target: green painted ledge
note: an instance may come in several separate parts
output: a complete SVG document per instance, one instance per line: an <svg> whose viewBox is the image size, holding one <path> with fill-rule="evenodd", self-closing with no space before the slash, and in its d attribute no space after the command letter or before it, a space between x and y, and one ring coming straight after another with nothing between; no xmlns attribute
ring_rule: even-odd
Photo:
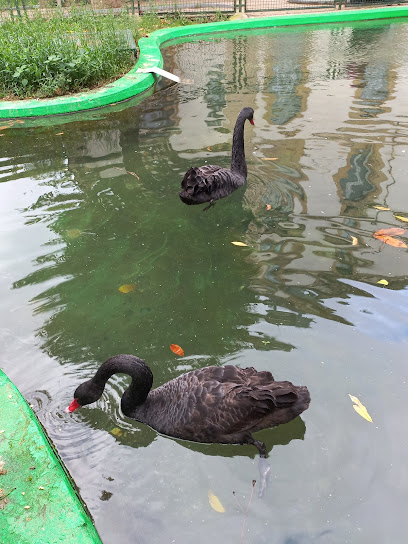
<svg viewBox="0 0 408 544"><path fill-rule="evenodd" d="M71 479L33 412L18 390L0 369L0 544L102 544L84 504L77 493Z"/></svg>
<svg viewBox="0 0 408 544"><path fill-rule="evenodd" d="M151 74L136 73L138 68L163 67L163 60L159 47L165 42L179 38L237 30L242 30L298 25L330 23L342 23L354 21L364 21L403 17L408 17L408 6L353 10L344 10L321 13L293 14L289 15L228 21L162 29L154 32L147 38L139 39L140 58L136 66L120 79L97 90L56 98L0 102L0 119L45 116L78 112L115 104L128 99L142 93L154 85L155 77Z"/></svg>

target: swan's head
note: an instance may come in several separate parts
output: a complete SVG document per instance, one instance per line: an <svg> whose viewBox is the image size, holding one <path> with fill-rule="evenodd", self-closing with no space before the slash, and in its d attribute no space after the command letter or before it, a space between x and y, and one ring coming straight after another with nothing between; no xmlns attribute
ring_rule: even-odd
<svg viewBox="0 0 408 544"><path fill-rule="evenodd" d="M72 412L81 407L85 405L90 404L97 401L101 396L105 387L96 384L92 379L88 381L83 383L78 386L74 393L74 399L71 403L65 410L68 413Z"/></svg>
<svg viewBox="0 0 408 544"><path fill-rule="evenodd" d="M253 120L254 114L254 110L250 107L247 107L243 108L242 112L245 116L246 119L253 125L254 125L254 118Z"/></svg>

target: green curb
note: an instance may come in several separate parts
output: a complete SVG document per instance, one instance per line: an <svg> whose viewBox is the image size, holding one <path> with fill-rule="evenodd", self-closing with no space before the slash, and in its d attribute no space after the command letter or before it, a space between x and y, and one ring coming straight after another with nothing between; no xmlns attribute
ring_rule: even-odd
<svg viewBox="0 0 408 544"><path fill-rule="evenodd" d="M0 369L0 544L102 544L84 504L80 498L71 479L33 412L17 389Z"/></svg>
<svg viewBox="0 0 408 544"><path fill-rule="evenodd" d="M154 85L155 77L151 74L136 73L138 68L148 68L157 67L162 68L163 60L160 50L160 46L167 41L185 37L192 37L205 34L211 34L235 30L245 30L286 26L329 23L344 23L354 21L365 21L391 18L408 17L408 6L399 6L373 9L337 11L321 13L296 14L272 17L247 19L187 26L163 29L153 32L149 38L141 38L138 43L140 51L139 61L133 69L126 75L114 82L94 91L84 92L73 95L49 99L45 99L14 101L5 101L0 103L0 118L14 118L43 116L78 112L115 104L128 99L142 93Z"/></svg>

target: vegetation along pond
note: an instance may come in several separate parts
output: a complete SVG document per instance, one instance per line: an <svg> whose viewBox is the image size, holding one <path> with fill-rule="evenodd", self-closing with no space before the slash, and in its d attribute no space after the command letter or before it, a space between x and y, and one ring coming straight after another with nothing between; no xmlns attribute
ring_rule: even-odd
<svg viewBox="0 0 408 544"><path fill-rule="evenodd" d="M392 21L255 31L171 44L164 51L166 69L194 82L175 86L162 82L159 92L114 111L109 109L82 116L50 119L47 126L5 121L1 127L0 252L2 367L31 403L81 490L104 544L226 543L287 544L402 543L407 533L408 469L406 459L408 432L406 425L408 298L408 197L407 170L408 140L408 23ZM127 379L120 375L110 381L100 402L68 415L64 411L77 385L92 376L104 359L119 353L136 353L152 367L155 387L189 369L229 364L272 371L276 379L307 385L312 399L309 409L289 424L257 434L267 445L272 475L263 500L257 499L257 484L247 513L253 479L258 480L257 451L253 446L204 445L170 439L120 414L119 400ZM245 125L248 183L204 213L201 206L185 206L178 197L182 177L190 166L210 163L229 167L232 132L237 113L245 106L253 106L255 126ZM359 398L374 422L369 422L354 410L349 394ZM170 351L170 343L183 347L184 357Z"/></svg>

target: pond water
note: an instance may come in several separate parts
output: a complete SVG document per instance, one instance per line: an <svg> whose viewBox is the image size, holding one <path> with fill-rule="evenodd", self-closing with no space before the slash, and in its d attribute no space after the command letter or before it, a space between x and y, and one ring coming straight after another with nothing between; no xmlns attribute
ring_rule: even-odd
<svg viewBox="0 0 408 544"><path fill-rule="evenodd" d="M372 237L378 229L403 226L408 213L407 157L408 148L408 25L402 21L256 31L169 45L164 51L166 69L194 82L173 87L161 82L159 92L116 112L100 111L76 120L66 116L41 127L19 122L0 132L0 252L2 367L30 401L80 488L105 544L205 543L332 544L398 543L406 541L408 488L406 408L408 321L408 252ZM308 385L312 399L309 409L290 424L258 433L268 446L271 478L265 497L259 501L255 492L245 520L236 500L246 509L253 479L258 479L257 451L251 446L202 445L169 439L121 415L118 402L127 380L123 375L110 381L100 401L71 415L63 413L77 384L92 376L102 361L116 353L136 353L152 367L156 386L192 368L229 363L272 371L276 378ZM215 163L228 167L232 132L237 113L244 105L255 108L255 126L245 125L248 184L203 214L201 207L183 205L177 195L183 174L193 164ZM359 398L374 420L371 424L354 412L349 393ZM221 500L226 513L215 512L208 503L209 489ZM186 355L181 358L169 351L171 342L183 346ZM128 294L118 290L126 283L134 286ZM249 247L235 247L231 241L244 241Z"/></svg>

